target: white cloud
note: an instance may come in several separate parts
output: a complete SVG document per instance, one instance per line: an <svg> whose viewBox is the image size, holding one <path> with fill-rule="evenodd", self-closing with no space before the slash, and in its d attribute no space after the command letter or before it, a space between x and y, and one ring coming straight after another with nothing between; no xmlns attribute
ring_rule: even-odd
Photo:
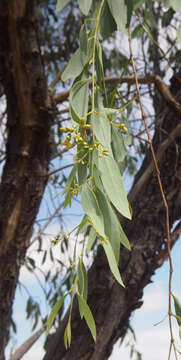
<svg viewBox="0 0 181 360"><path fill-rule="evenodd" d="M136 349L141 353L142 353L143 359L150 360L159 360L168 358L169 342L169 327L163 327L157 326L159 327L155 327L148 329L144 329L140 331L136 332L137 341L135 345ZM124 343L120 348L118 342L115 346L112 354L109 359L112 360L118 360L122 359L126 360L130 360L130 354L129 356L130 349L126 345L128 341L128 337L124 342ZM179 349L178 327L174 327L174 336ZM175 360L174 356L172 353L170 360Z"/></svg>
<svg viewBox="0 0 181 360"><path fill-rule="evenodd" d="M167 307L168 301L168 295L165 291L161 282L158 282L152 285L152 290L146 291L145 292L143 298L144 303L141 309L144 313L149 313L155 311L162 311Z"/></svg>

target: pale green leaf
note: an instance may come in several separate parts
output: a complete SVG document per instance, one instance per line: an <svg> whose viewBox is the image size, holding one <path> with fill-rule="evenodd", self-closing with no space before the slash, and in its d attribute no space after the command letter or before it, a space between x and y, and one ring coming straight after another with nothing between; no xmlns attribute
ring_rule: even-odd
<svg viewBox="0 0 181 360"><path fill-rule="evenodd" d="M98 203L94 193L90 187L89 188L88 184L84 184L82 187L81 194L82 203L82 207L84 211L90 219L92 223L92 224L96 231L101 237L105 238L104 226L104 222L102 214L98 205Z"/></svg>
<svg viewBox="0 0 181 360"><path fill-rule="evenodd" d="M74 121L81 124L82 123L81 119L86 116L88 109L88 81L87 79L85 80L81 80L76 82L72 87L70 93L70 109L71 115Z"/></svg>
<svg viewBox="0 0 181 360"><path fill-rule="evenodd" d="M64 340L65 348L67 349L69 345L70 348L71 342L71 324L69 320L65 329L64 336Z"/></svg>
<svg viewBox="0 0 181 360"><path fill-rule="evenodd" d="M169 0L169 6L171 7L176 11L181 11L181 1L179 0Z"/></svg>
<svg viewBox="0 0 181 360"><path fill-rule="evenodd" d="M87 16L91 7L92 3L92 0L78 0L79 7L83 14Z"/></svg>
<svg viewBox="0 0 181 360"><path fill-rule="evenodd" d="M174 301L175 311L177 316L180 317L181 317L181 305L179 301L176 296L175 296L172 294ZM177 319L178 324L180 327L181 323L181 321L178 317Z"/></svg>
<svg viewBox="0 0 181 360"><path fill-rule="evenodd" d="M179 336L181 340L181 324L179 327Z"/></svg>
<svg viewBox="0 0 181 360"><path fill-rule="evenodd" d="M78 295L79 306L81 309L81 313L83 313L83 315L88 326L90 330L93 337L94 341L96 340L96 328L94 319L91 311L88 305L82 296Z"/></svg>
<svg viewBox="0 0 181 360"><path fill-rule="evenodd" d="M54 304L54 305L48 318L46 329L46 333L47 335L50 329L53 324L55 318L58 312L63 304L64 300L66 296L67 295L63 296Z"/></svg>
<svg viewBox="0 0 181 360"><path fill-rule="evenodd" d="M87 253L91 250L96 240L96 235L97 235L95 230L92 226L89 234L89 236L88 241L86 249L87 249Z"/></svg>
<svg viewBox="0 0 181 360"><path fill-rule="evenodd" d="M112 14L117 25L122 32L126 33L127 14L127 8L125 4L124 0L107 0L110 8L110 10Z"/></svg>
<svg viewBox="0 0 181 360"><path fill-rule="evenodd" d="M180 44L181 44L181 24L180 24L177 31L177 39Z"/></svg>
<svg viewBox="0 0 181 360"><path fill-rule="evenodd" d="M103 240L102 245L106 254L111 271L115 278L119 283L121 285L124 287L123 281L122 281L118 267L115 256L113 250L109 241L104 241Z"/></svg>
<svg viewBox="0 0 181 360"><path fill-rule="evenodd" d="M99 42L97 42L96 47L95 57L95 61L96 69L97 79L100 85L103 83L104 77L104 72L102 58L102 48Z"/></svg>
<svg viewBox="0 0 181 360"><path fill-rule="evenodd" d="M120 244L124 245L126 248L130 250L130 245L128 240L126 236L114 211L108 200L107 200L105 196L101 191L97 190L96 193L96 197L104 219L105 232L111 244L117 263L118 263L119 259L120 251Z"/></svg>
<svg viewBox="0 0 181 360"><path fill-rule="evenodd" d="M106 192L109 198L109 199L119 212L124 216L129 219L131 219L131 216L129 204L127 198L126 192L124 186L120 172L116 162L115 161L112 157L106 156L102 156L104 157L99 158L99 163L98 169L100 170L101 174L101 179Z"/></svg>
<svg viewBox="0 0 181 360"><path fill-rule="evenodd" d="M70 1L71 0L57 0L56 6L56 10L57 12L62 10Z"/></svg>
<svg viewBox="0 0 181 360"><path fill-rule="evenodd" d="M82 71L87 62L87 56L83 54L79 47L74 54L73 54L68 63L63 73L62 72L62 77L61 77L63 81L66 81L71 78L76 78Z"/></svg>
<svg viewBox="0 0 181 360"><path fill-rule="evenodd" d="M87 300L88 286L88 279L86 270L83 262L81 258L79 259L78 270L78 274L77 272L78 278L78 287L80 295L83 296L84 299Z"/></svg>
<svg viewBox="0 0 181 360"><path fill-rule="evenodd" d="M122 135L120 131L114 125L112 128L112 145L113 149L114 157L117 162L122 162L124 160L125 156L125 149L124 140Z"/></svg>

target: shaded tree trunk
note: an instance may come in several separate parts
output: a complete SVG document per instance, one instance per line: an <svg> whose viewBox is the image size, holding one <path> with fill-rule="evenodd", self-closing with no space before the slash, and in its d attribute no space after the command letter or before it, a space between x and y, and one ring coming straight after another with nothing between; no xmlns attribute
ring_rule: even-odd
<svg viewBox="0 0 181 360"><path fill-rule="evenodd" d="M94 262L89 272L89 289L88 302L96 321L97 331L97 342L94 342L84 321L80 319L78 308L75 303L72 318L72 341L70 349L65 350L63 337L67 316L65 318L56 333L50 341L44 360L89 360L103 360L108 359L112 351L113 346L118 339L123 336L128 328L130 316L135 309L139 308L142 304L143 289L150 281L156 269L161 266L167 255L165 212L156 175L153 170L151 154L149 152L136 176L135 181L129 195L130 200L133 210L133 220L129 222L124 220L122 222L124 229L131 243L132 249L130 253L125 249L121 248L120 271L125 285L125 289L119 286L111 274L104 255L102 249L99 249ZM180 115L172 110L164 101L159 107L164 109L156 123L156 129L153 141L155 151L159 160L159 168L170 211L170 222L171 228L176 220L180 219L181 212L181 134ZM175 96L174 89L178 88L175 78L172 82L172 92ZM176 240L180 231L180 226L178 232L174 234ZM181 91L179 97L181 100Z"/></svg>
<svg viewBox="0 0 181 360"><path fill-rule="evenodd" d="M4 86L7 102L7 129L8 135L6 147L6 160L3 170L0 188L0 335L0 360L4 359L4 350L8 340L14 294L18 278L20 267L24 261L25 253L28 246L34 221L38 211L47 180L47 173L50 153L49 136L52 113L50 101L47 91L41 58L38 37L38 29L37 6L36 0L0 0L0 80Z"/></svg>

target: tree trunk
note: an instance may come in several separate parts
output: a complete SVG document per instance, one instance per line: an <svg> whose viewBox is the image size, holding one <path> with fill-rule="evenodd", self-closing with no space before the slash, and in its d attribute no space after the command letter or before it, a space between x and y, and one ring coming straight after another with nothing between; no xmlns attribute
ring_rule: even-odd
<svg viewBox="0 0 181 360"><path fill-rule="evenodd" d="M125 231L131 243L132 250L130 252L123 248L121 249L120 270L125 286L125 290L116 282L110 272L103 251L99 248L94 262L89 272L89 289L88 302L96 321L97 331L97 339L95 344L84 321L80 319L77 304L74 305L72 317L72 341L70 349L66 352L63 338L67 315L54 336L49 343L44 360L89 360L105 360L109 358L114 344L120 337L124 335L128 327L130 316L135 309L139 308L142 304L143 289L150 281L156 269L161 266L166 257L167 248L165 212L156 175L153 169L152 159L149 151L138 173L129 196L133 211L133 220L129 222L124 220L122 222ZM181 217L181 188L180 184L181 176L181 134L180 115L172 110L164 101L160 106L164 105L164 109L156 123L156 129L153 141L154 148L159 160L159 168L170 211L170 226ZM172 94L177 86L174 79L172 86Z"/></svg>
<svg viewBox="0 0 181 360"><path fill-rule="evenodd" d="M37 6L36 0L0 0L0 80L4 87L7 103L7 131L8 135L6 147L6 158L0 188L0 335L0 360L4 360L4 350L8 340L13 300L19 273L20 267L24 261L25 253L28 246L33 226L40 204L47 180L47 175L50 151L49 139L50 127L52 115L41 58L38 37L38 29Z"/></svg>

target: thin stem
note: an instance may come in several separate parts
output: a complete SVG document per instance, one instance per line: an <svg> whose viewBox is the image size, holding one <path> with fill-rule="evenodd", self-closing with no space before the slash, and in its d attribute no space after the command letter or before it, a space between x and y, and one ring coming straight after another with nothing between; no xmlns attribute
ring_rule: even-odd
<svg viewBox="0 0 181 360"><path fill-rule="evenodd" d="M171 252L171 245L170 230L169 215L169 211L168 206L161 179L157 161L153 147L151 138L146 117L143 106L140 93L138 79L134 60L132 48L132 44L131 31L130 26L128 30L129 34L129 44L131 61L135 80L136 88L140 106L141 113L148 139L154 164L155 169L159 185L161 194L165 209L166 217L166 223L167 243L167 247L169 263L169 290L168 311L169 320L170 336L170 348L169 355L171 350L172 344L174 348L175 358L177 359L175 348L173 333L172 325L171 312L172 314L171 307L171 303L172 283L173 267L172 263Z"/></svg>

